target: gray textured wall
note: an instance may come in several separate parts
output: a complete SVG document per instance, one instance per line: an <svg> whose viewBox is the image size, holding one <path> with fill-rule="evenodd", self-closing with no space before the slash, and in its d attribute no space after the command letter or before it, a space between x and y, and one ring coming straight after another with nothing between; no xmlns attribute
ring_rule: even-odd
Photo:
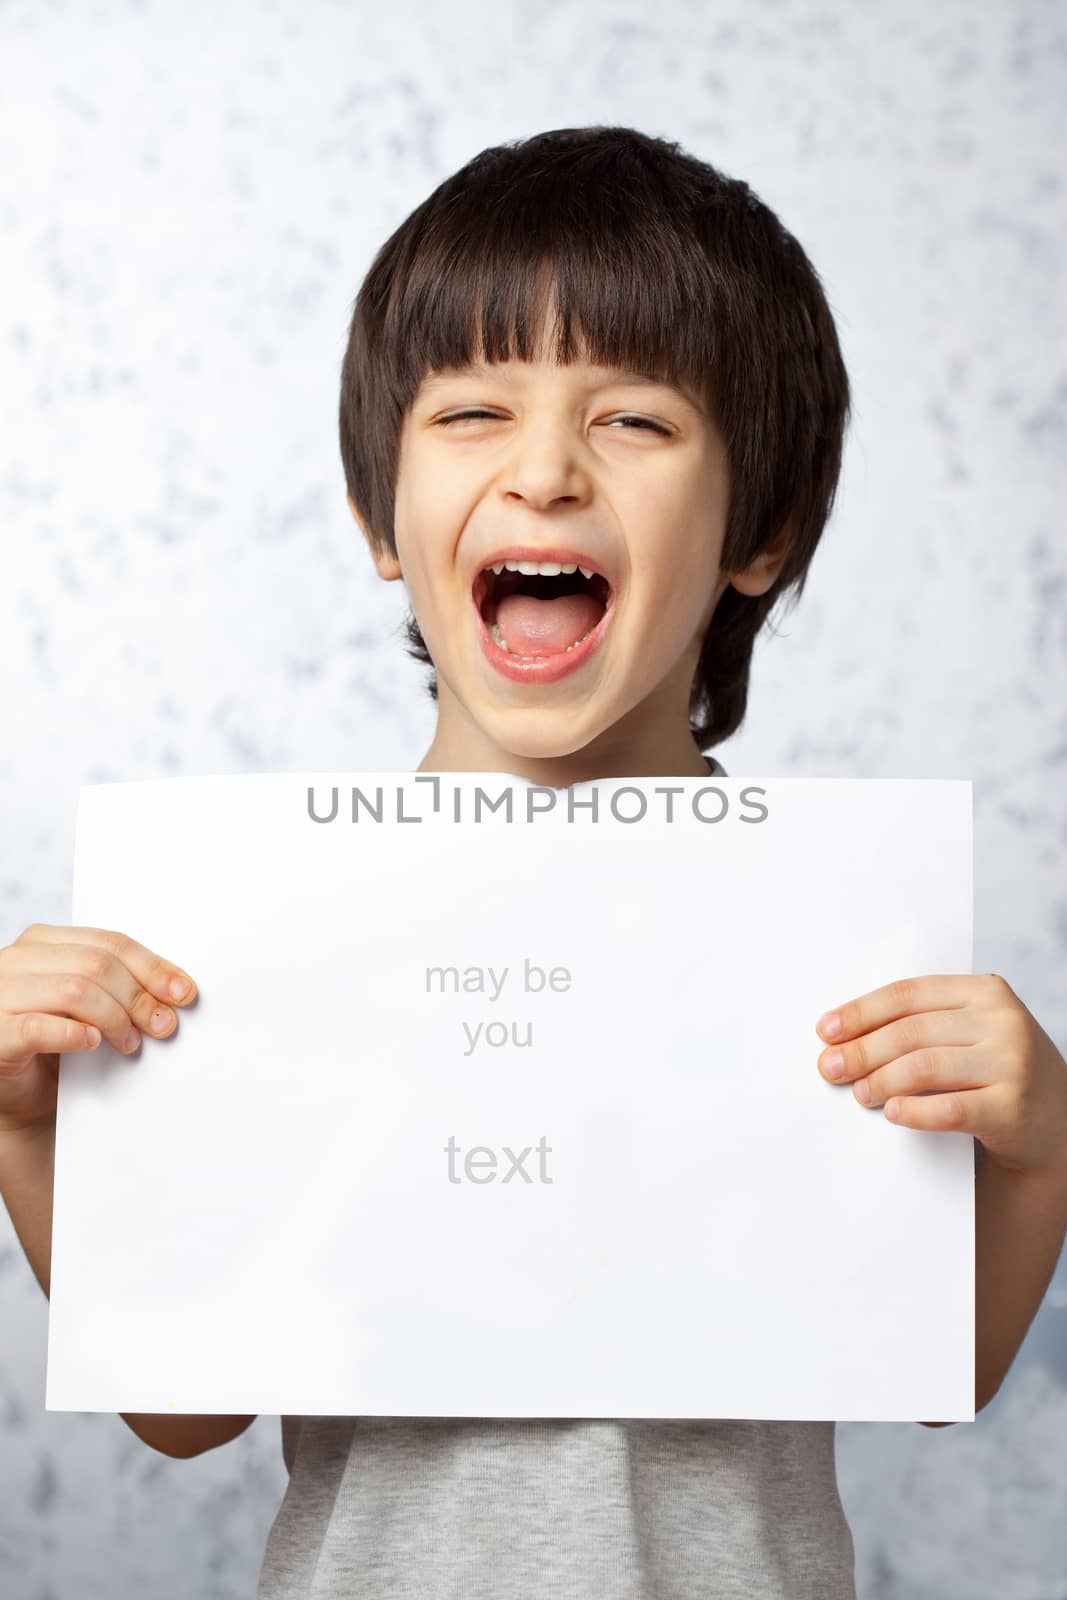
<svg viewBox="0 0 1067 1600"><path fill-rule="evenodd" d="M431 738L431 709L398 640L402 587L378 583L346 508L334 426L337 381L351 299L378 243L438 181L485 145L554 126L620 121L669 137L753 184L812 254L837 317L857 402L839 503L802 603L758 649L748 724L720 752L730 772L973 778L976 816L976 969L1002 972L1061 1046L1067 1041L1065 843L1067 568L1064 535L1064 179L1067 49L1063 11L1033 0L879 4L494 3L353 5L280 1L6 4L0 7L3 95L0 105L0 944L34 920L68 923L72 829L78 784L188 773L415 766ZM0 1207L0 1589L9 1599L250 1596L284 1480L277 1418L263 1417L231 1447L185 1464L151 1454L115 1417L44 1412L47 1305ZM1066 1594L1067 1284L1062 1264L1004 1390L973 1426L842 1424L838 1436L842 1493L856 1536L861 1597L1061 1599Z"/></svg>

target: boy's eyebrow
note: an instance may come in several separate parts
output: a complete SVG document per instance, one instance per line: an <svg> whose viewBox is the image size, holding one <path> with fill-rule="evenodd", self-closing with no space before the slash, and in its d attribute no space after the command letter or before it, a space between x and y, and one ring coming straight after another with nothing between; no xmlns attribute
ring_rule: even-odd
<svg viewBox="0 0 1067 1600"><path fill-rule="evenodd" d="M596 374L591 381L591 386L606 386L612 383L629 383L671 389L704 414L704 407L678 385L649 373L635 370L606 367L594 370ZM455 378L469 377L485 380L491 379L506 380L514 376L504 364L491 365L478 362L468 364L448 366L436 369L422 381L423 392L431 390Z"/></svg>

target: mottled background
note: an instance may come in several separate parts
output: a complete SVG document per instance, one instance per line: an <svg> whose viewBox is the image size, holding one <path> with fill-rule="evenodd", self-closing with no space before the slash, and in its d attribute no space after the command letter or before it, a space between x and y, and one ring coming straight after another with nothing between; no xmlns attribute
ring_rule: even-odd
<svg viewBox="0 0 1067 1600"><path fill-rule="evenodd" d="M286 0L9 3L1 4L0 197L0 944L34 920L68 923L72 834L78 784L181 774L416 766L431 738L431 706L399 640L403 586L379 583L346 507L336 436L337 385L351 302L377 245L440 180L485 145L552 127L619 121L671 138L752 184L809 250L834 308L857 402L838 505L801 604L758 646L747 726L719 751L729 771L807 776L972 778L976 817L976 969L1002 972L1060 1045L1067 1043L1065 442L1064 155L1067 60L1063 9L1029 0L903 4L729 3L347 4ZM226 1449L183 1463L148 1451L117 1417L44 1411L47 1305L0 1207L0 1589L9 1600L250 1597L285 1480L277 1418L264 1417ZM855 1532L861 1597L1061 1600L1067 1593L1067 1279L1060 1269L1004 1389L973 1425L842 1424L837 1432L842 1495Z"/></svg>

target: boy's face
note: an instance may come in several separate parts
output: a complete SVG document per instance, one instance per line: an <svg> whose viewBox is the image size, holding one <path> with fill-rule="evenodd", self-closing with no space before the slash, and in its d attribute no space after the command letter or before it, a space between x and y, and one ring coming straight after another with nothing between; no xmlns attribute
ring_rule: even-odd
<svg viewBox="0 0 1067 1600"><path fill-rule="evenodd" d="M719 598L731 578L746 592L762 592L774 579L773 563L739 576L719 573L730 489L725 446L699 398L610 369L540 359L427 375L403 423L394 520L398 557L375 555L383 579L402 577L438 677L438 728L423 769L509 771L557 785L613 774L701 774L705 769L688 727L689 694L703 636ZM560 547L584 557L611 582L608 611L595 635L596 649L562 655L557 644L591 628L604 609L596 598L503 600L498 579L498 634L511 639L512 674L524 671L516 656L535 657L529 679L515 681L486 642L475 604L476 582L488 559L517 545L541 552ZM490 413L444 422L471 410Z"/></svg>

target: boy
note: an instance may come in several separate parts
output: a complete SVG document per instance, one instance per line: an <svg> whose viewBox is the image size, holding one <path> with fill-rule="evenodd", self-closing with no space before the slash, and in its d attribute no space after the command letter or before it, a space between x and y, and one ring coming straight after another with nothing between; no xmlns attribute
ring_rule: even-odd
<svg viewBox="0 0 1067 1600"><path fill-rule="evenodd" d="M432 667L437 731L417 771L494 771L559 788L596 778L722 773L702 752L732 735L744 718L752 644L778 596L802 585L834 500L850 398L831 313L805 253L750 191L667 143L622 127L561 130L482 153L420 205L379 251L356 301L342 374L340 438L349 502L383 580L406 582L410 653ZM314 1417L281 1419L289 1486L268 1540L258 1596L566 1596L624 1600L699 1596L853 1598L853 1545L836 1486L833 1421ZM177 969L119 933L35 927L0 954L0 1114L0 1186L45 1292L56 1052L93 1046L92 1023L117 1044L130 1023L174 1029L168 986ZM1067 1218L1067 1179L1026 1188L1030 1263L986 1346L982 1402L994 1392L1047 1283ZM126 1416L138 1435L172 1455L189 1456L233 1438L253 1418ZM1000 1153L1051 1173L1047 1147L1023 1146L1005 1115ZM1047 1052L1038 1057L1048 1107L1061 1115L1066 1077ZM999 1259L985 1277L987 1300L1007 1298ZM845 1007L840 1039L863 1032Z"/></svg>

